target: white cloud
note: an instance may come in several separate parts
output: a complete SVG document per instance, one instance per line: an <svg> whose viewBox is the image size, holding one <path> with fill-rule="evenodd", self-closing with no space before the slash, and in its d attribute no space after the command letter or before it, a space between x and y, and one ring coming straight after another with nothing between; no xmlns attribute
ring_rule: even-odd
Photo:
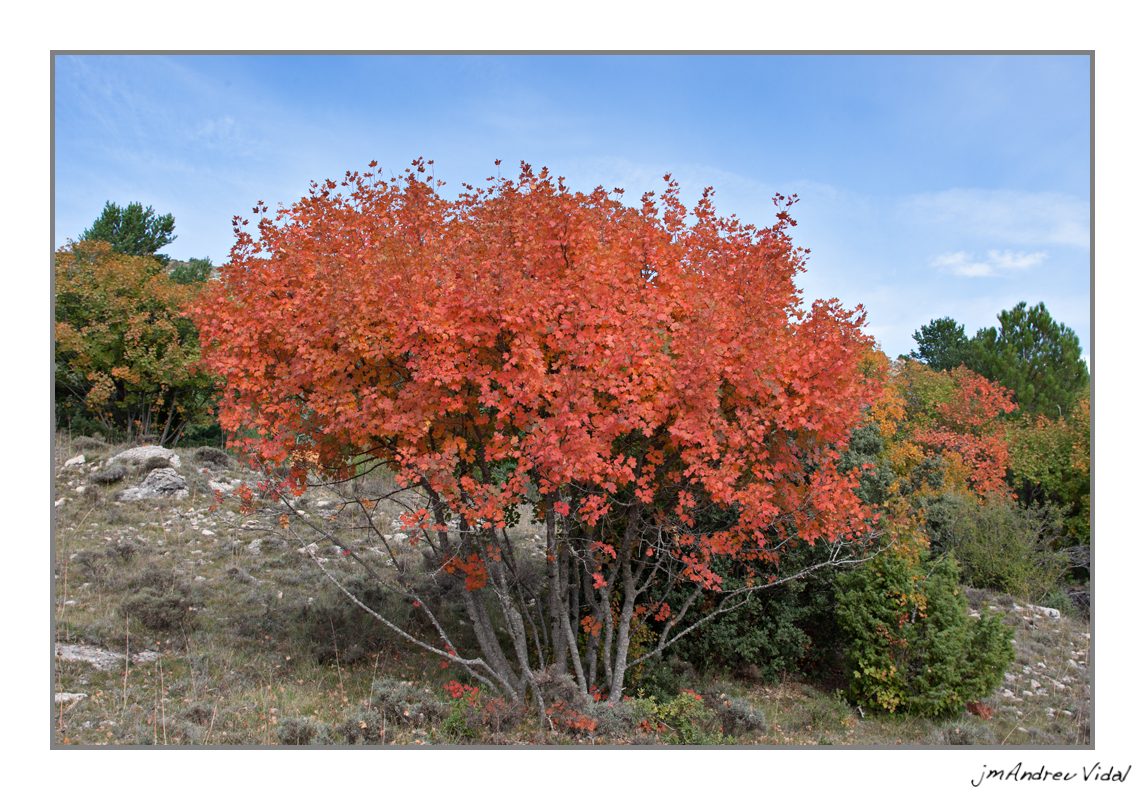
<svg viewBox="0 0 1145 800"><path fill-rule="evenodd" d="M976 260L973 254L963 251L942 254L932 259L931 264L940 269L963 277L991 277L1024 271L1041 263L1047 256L1046 252L1027 253L1023 252L989 250L985 260Z"/></svg>

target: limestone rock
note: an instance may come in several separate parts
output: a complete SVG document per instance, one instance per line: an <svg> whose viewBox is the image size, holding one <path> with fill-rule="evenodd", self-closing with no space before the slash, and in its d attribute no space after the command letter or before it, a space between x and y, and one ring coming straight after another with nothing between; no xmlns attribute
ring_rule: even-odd
<svg viewBox="0 0 1145 800"><path fill-rule="evenodd" d="M118 499L122 501L131 501L162 498L184 499L189 493L186 482L183 477L178 474L174 468L154 469L138 487L125 490L118 495Z"/></svg>
<svg viewBox="0 0 1145 800"><path fill-rule="evenodd" d="M110 670L118 668L122 665L125 655L86 645L56 643L56 657L62 660L86 662L101 670ZM130 655L133 665L157 660L160 654L147 650L132 651Z"/></svg>
<svg viewBox="0 0 1145 800"><path fill-rule="evenodd" d="M109 464L123 463L132 466L141 466L150 458L157 457L165 459L175 468L181 468L181 462L179 456L172 450L152 445L147 445L130 449L114 456L108 460Z"/></svg>

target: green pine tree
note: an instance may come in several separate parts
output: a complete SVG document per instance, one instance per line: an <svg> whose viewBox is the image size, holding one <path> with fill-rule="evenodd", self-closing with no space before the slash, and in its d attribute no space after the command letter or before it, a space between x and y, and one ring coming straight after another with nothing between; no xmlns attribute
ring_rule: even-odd
<svg viewBox="0 0 1145 800"><path fill-rule="evenodd" d="M1078 335L1064 324L1055 322L1043 303L1030 307L1023 301L1011 310L999 313L999 327L980 330L971 342L973 364L969 366L981 375L1012 390L1022 413L1033 415L1042 414L1054 418L1064 415L1089 381L1089 371L1081 355Z"/></svg>
<svg viewBox="0 0 1145 800"><path fill-rule="evenodd" d="M109 242L115 252L128 255L147 256L154 258L165 266L170 261L168 256L158 255L157 251L169 244L177 238L173 233L175 222L172 214L157 216L151 205L144 209L141 203L130 203L124 209L108 200L100 217L81 236L81 240L99 240Z"/></svg>

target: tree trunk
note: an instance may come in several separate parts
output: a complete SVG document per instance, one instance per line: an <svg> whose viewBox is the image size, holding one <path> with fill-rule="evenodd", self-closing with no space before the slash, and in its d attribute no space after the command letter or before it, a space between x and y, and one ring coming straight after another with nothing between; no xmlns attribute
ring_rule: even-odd
<svg viewBox="0 0 1145 800"><path fill-rule="evenodd" d="M559 551L563 550L558 540L556 530L556 516L553 507L553 495L546 498L546 509L547 565L549 588L549 604L551 623L553 634L553 657L556 673L561 674L567 673L568 642L563 632L562 616L567 616L567 611L562 609L562 599L561 571L559 561Z"/></svg>
<svg viewBox="0 0 1145 800"><path fill-rule="evenodd" d="M636 588L632 572L632 550L640 524L639 511L636 504L632 504L628 511L625 534L618 556L620 560L619 569L623 592L623 597L616 641L616 656L610 688L610 697L621 697L629 647L632 617L634 612Z"/></svg>

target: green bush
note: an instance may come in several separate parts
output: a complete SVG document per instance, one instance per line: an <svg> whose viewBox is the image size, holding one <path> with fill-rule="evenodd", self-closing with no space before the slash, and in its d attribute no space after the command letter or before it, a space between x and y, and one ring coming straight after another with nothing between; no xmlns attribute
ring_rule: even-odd
<svg viewBox="0 0 1145 800"><path fill-rule="evenodd" d="M1062 588L1054 588L1041 599L1041 605L1059 610L1063 616L1075 616L1077 613L1077 609L1073 600L1069 594Z"/></svg>
<svg viewBox="0 0 1145 800"><path fill-rule="evenodd" d="M954 714L967 702L987 695L1001 684L1004 670L1014 659L1013 646L1000 614L971 619L957 585L957 565L949 555L919 565L893 553L885 553L843 577L839 582L837 616L847 640L846 655L851 675L850 698L858 704L893 712L902 710L920 716L939 717Z"/></svg>
<svg viewBox="0 0 1145 800"><path fill-rule="evenodd" d="M688 690L681 690L672 700L660 701L652 697L638 697L627 701L645 721L638 724L645 727L647 731L659 733L671 744L709 745L723 743L720 715L706 707L700 695Z"/></svg>
<svg viewBox="0 0 1145 800"><path fill-rule="evenodd" d="M947 495L927 507L928 525L936 550L953 553L961 564L961 581L972 586L1006 592L1030 601L1040 601L1056 587L1069 566L1068 555L1052 548L1051 543L1060 533L1062 525L1062 510L1054 506L1034 506L1023 508L1008 497L995 497L982 504L961 496Z"/></svg>
<svg viewBox="0 0 1145 800"><path fill-rule="evenodd" d="M683 688L695 685L698 676L694 667L690 662L680 659L676 654L670 654L666 657L662 656L654 657L645 662L637 680L633 681L632 690L661 702L669 702L677 696Z"/></svg>
<svg viewBox="0 0 1145 800"><path fill-rule="evenodd" d="M816 676L827 672L833 661L839 635L834 618L831 570L823 569L800 579L761 589L750 596L741 607L713 619L672 646L671 651L703 674L714 670L740 673L767 682L779 680L782 675L800 673ZM782 555L776 575L792 574L828 557L827 543L797 548ZM678 627L686 627L712 611L721 598L718 593L710 593L703 602L693 606ZM662 688L673 696L685 683L665 683L661 677L647 677L647 694L656 691L651 684L663 684ZM729 567L723 587L726 591L744 587L744 579ZM670 599L670 604L683 602L681 597Z"/></svg>

